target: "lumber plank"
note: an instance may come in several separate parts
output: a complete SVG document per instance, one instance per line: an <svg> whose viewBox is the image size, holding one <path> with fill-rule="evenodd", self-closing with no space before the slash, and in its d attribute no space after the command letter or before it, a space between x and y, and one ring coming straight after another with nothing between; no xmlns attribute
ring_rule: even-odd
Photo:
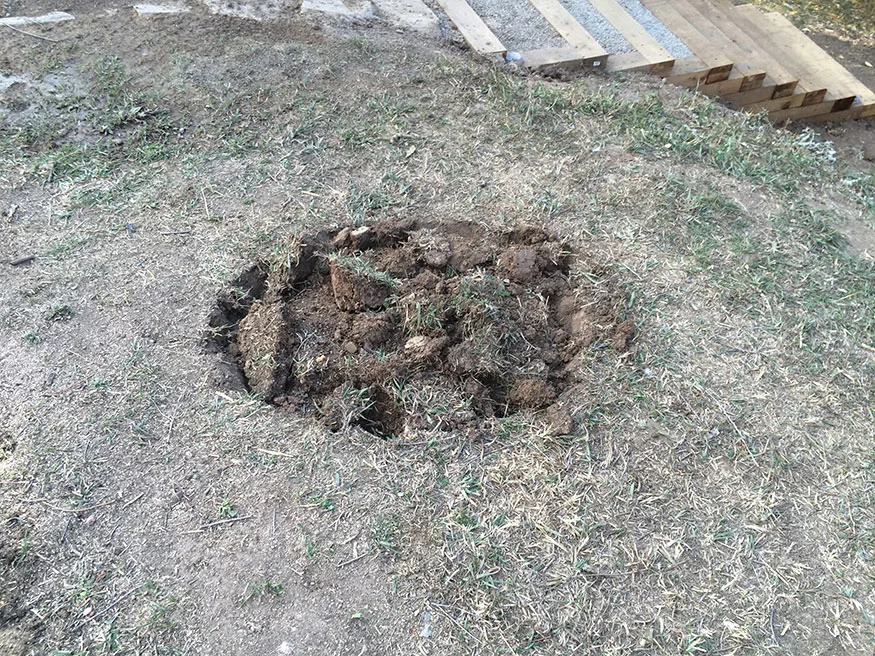
<svg viewBox="0 0 875 656"><path fill-rule="evenodd" d="M674 59L668 51L652 36L615 0L589 0L590 4L619 32L641 56L658 69L671 69L667 64L670 60L673 64Z"/></svg>
<svg viewBox="0 0 875 656"><path fill-rule="evenodd" d="M666 78L668 82L687 88L693 88L700 85L727 80L732 72L733 64L728 62L710 66L696 56L692 56L676 60L671 72Z"/></svg>
<svg viewBox="0 0 875 656"><path fill-rule="evenodd" d="M762 26L761 31L769 37L763 47L768 47L781 55L789 68L794 68L811 88L825 87L837 96L844 97L852 95L859 96L861 104L866 105L875 104L875 94L834 59L778 12L761 12L751 5L743 5L735 8L739 15L744 16L749 24L756 24Z"/></svg>
<svg viewBox="0 0 875 656"><path fill-rule="evenodd" d="M696 56L706 62L717 60L729 60L735 63L732 71L744 77L737 86L733 81L725 85L726 90L721 88L705 92L709 95L718 95L762 87L765 76L764 68L751 65L745 52L729 39L699 12L689 4L667 0L643 0L643 5L680 38Z"/></svg>
<svg viewBox="0 0 875 656"><path fill-rule="evenodd" d="M794 120L807 119L833 113L837 113L852 109L854 103L855 97L842 97L844 98L829 99L819 103L770 112L769 115L770 120L777 122L788 120Z"/></svg>
<svg viewBox="0 0 875 656"><path fill-rule="evenodd" d="M729 61L723 54L715 53L713 47L692 24L677 11L671 3L663 0L645 1L641 3L700 59L707 64L715 66L718 62L723 63Z"/></svg>
<svg viewBox="0 0 875 656"><path fill-rule="evenodd" d="M471 48L482 55L492 55L506 52L506 48L481 18L471 7L466 0L437 0L442 9L447 15L465 39Z"/></svg>
<svg viewBox="0 0 875 656"><path fill-rule="evenodd" d="M766 78L766 72L753 72L749 68L746 75L734 70L729 77L725 80L703 85L698 88L701 93L711 96L721 96L757 88L762 85Z"/></svg>
<svg viewBox="0 0 875 656"><path fill-rule="evenodd" d="M604 67L608 57L607 53L602 55L594 56L590 53L571 47L564 48L544 48L520 53L523 60L523 65L532 70L544 72L550 69L563 69L567 70L581 68L591 68L596 69Z"/></svg>
<svg viewBox="0 0 875 656"><path fill-rule="evenodd" d="M823 89L820 96L815 102L810 99L817 96L811 96L811 92L805 92L782 97L765 100L758 102L750 102L743 104L732 101L730 95L724 98L734 107L753 113L764 111L772 112L797 107L820 103L824 101L827 91Z"/></svg>
<svg viewBox="0 0 875 656"><path fill-rule="evenodd" d="M820 123L849 120L864 119L875 117L875 104L868 105L856 104L849 109L817 116L806 119L806 123Z"/></svg>
<svg viewBox="0 0 875 656"><path fill-rule="evenodd" d="M797 89L797 93L792 94L788 96L782 96L771 99L776 100L789 99L791 104L785 106L798 106L816 103L823 101L828 91L825 87L821 89L806 91ZM742 107L755 103L759 104L768 103L770 97L759 90L752 90L725 95L723 99L737 107ZM768 75L764 84L770 84ZM773 103L776 108L781 103Z"/></svg>
<svg viewBox="0 0 875 656"><path fill-rule="evenodd" d="M662 62L651 62L638 51L630 52L617 55L609 55L604 70L610 73L631 72L647 72L662 76L667 75L672 68L674 63L673 59Z"/></svg>
<svg viewBox="0 0 875 656"><path fill-rule="evenodd" d="M779 60L775 58L764 48L764 44L759 43L748 34L747 30L739 26L733 19L733 15L728 12L724 12L720 5L711 0L675 0L676 6L687 4L695 9L706 20L712 24L730 41L745 54L745 61L755 67L765 70L774 82L775 91L773 97L779 97L791 95L799 84L799 76L787 70Z"/></svg>
<svg viewBox="0 0 875 656"><path fill-rule="evenodd" d="M572 15L556 0L528 0L534 6L554 29L573 48L587 54L590 59L606 58L608 53Z"/></svg>

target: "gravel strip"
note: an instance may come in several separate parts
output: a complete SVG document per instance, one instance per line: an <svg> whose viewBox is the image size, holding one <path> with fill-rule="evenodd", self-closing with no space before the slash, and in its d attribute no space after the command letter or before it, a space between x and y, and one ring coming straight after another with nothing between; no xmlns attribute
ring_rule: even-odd
<svg viewBox="0 0 875 656"><path fill-rule="evenodd" d="M560 0L566 8L610 54L619 54L633 51L632 47L626 39L603 18L601 14L586 0ZM688 57L692 54L682 42L637 0L616 0L619 4L667 50L676 58Z"/></svg>
<svg viewBox="0 0 875 656"><path fill-rule="evenodd" d="M472 7L488 25L508 50L521 51L552 47L566 47L566 43L532 5L526 0L467 0ZM565 7L610 54L619 54L632 51L632 45L586 0L559 0ZM682 42L637 0L617 0L620 5L675 58L683 58L692 54Z"/></svg>
<svg viewBox="0 0 875 656"><path fill-rule="evenodd" d="M500 40L507 49L518 52L543 48L564 47L568 45L532 5L526 0L468 0L469 3Z"/></svg>

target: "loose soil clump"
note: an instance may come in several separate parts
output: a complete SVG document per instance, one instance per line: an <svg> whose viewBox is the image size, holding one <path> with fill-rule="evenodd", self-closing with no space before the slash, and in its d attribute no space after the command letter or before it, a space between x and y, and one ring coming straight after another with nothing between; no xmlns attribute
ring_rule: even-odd
<svg viewBox="0 0 875 656"><path fill-rule="evenodd" d="M497 233L474 223L426 224L411 220L378 223L372 226L326 230L304 236L277 260L259 262L235 279L231 292L223 293L210 318L212 343L232 354L250 390L272 404L302 412L315 412L335 431L355 425L384 438L425 431L484 430L486 421L520 411L542 411L554 434L570 433L574 422L559 397L574 381L575 359L595 349L627 350L636 329L631 319L621 317L622 295L596 273L578 277L569 274L574 254L559 240L532 226Z"/></svg>

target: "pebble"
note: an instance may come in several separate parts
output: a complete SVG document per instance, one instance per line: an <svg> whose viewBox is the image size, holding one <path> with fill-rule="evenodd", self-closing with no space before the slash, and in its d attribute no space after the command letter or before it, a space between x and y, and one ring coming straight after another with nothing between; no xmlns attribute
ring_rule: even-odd
<svg viewBox="0 0 875 656"><path fill-rule="evenodd" d="M357 346L352 340L348 340L343 343L342 347L343 347L344 351L350 354L355 354L358 350Z"/></svg>

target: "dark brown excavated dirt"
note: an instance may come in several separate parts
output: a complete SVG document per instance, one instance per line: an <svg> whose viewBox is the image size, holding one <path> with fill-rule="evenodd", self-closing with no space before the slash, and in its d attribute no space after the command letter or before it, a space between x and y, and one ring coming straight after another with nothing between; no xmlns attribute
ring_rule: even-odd
<svg viewBox="0 0 875 656"><path fill-rule="evenodd" d="M223 293L211 317L212 341L235 358L250 390L276 406L320 415L331 429L341 430L355 424L379 436L398 436L415 431L456 430L477 431L484 421L522 410L548 410L543 414L555 434L569 433L573 427L560 395L573 383L576 358L602 348L626 351L635 332L634 322L622 316L623 296L596 273L574 277L569 274L574 255L562 242L533 226L497 233L474 223L421 224L411 220L379 223L372 226L327 230L307 235L276 260L259 262L234 280L231 292Z"/></svg>

